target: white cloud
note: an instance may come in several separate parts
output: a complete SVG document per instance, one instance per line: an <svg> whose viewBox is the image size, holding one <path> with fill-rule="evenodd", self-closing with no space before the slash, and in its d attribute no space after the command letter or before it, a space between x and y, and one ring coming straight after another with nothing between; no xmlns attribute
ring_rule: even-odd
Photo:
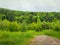
<svg viewBox="0 0 60 45"><path fill-rule="evenodd" d="M19 10L30 11L59 11L60 13L60 0L0 0L0 7L13 9Z"/></svg>

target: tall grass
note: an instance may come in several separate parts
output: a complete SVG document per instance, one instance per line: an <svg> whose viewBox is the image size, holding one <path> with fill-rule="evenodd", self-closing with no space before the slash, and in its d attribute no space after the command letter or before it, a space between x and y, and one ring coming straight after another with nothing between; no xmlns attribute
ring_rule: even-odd
<svg viewBox="0 0 60 45"><path fill-rule="evenodd" d="M31 39L35 36L46 35L54 37L60 39L60 32L55 31L51 30L43 30L45 31L37 32L33 31L21 32L14 32L4 31L0 31L0 45L28 45Z"/></svg>
<svg viewBox="0 0 60 45"><path fill-rule="evenodd" d="M46 30L44 31L43 31L45 35L51 36L56 38L60 39L60 31L56 31L50 30Z"/></svg>
<svg viewBox="0 0 60 45"><path fill-rule="evenodd" d="M25 32L24 33L18 32L12 32L0 31L0 45L28 45L29 40L33 37L31 33Z"/></svg>
<svg viewBox="0 0 60 45"><path fill-rule="evenodd" d="M60 39L60 31L48 30L44 30L40 32L35 33L38 35L45 35L54 37Z"/></svg>

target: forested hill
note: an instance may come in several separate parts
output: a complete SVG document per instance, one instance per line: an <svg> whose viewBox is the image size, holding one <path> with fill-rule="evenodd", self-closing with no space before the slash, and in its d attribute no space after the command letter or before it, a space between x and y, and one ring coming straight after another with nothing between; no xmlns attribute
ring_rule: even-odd
<svg viewBox="0 0 60 45"><path fill-rule="evenodd" d="M18 11L8 9L0 8L0 17L3 17L0 19L4 20L2 19L6 19L10 21L17 21L22 23L24 21L28 23L35 22L37 22L38 17L40 20L41 21L47 21L51 22L55 20L60 20L60 12L30 12Z"/></svg>
<svg viewBox="0 0 60 45"><path fill-rule="evenodd" d="M60 12L31 12L17 11L8 9L0 8L0 30L6 30L15 31L19 31L23 30L21 31L30 30L43 30L47 29L50 30L48 29L56 30L60 30Z"/></svg>

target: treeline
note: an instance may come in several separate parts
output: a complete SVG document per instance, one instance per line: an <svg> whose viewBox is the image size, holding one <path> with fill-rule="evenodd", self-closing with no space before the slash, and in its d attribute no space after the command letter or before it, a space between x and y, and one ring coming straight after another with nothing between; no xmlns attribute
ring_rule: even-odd
<svg viewBox="0 0 60 45"><path fill-rule="evenodd" d="M7 30L12 31L23 31L30 30L34 30L39 31L48 29L47 30L53 29L51 30L58 30L59 32L60 28L60 25L59 27L60 23L60 12L31 12L17 11L8 9L0 8L0 30L2 30L9 31Z"/></svg>

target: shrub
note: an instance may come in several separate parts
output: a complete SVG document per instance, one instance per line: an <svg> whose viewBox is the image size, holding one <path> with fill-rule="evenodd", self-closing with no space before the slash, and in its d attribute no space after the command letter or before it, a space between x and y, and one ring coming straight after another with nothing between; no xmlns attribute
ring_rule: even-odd
<svg viewBox="0 0 60 45"><path fill-rule="evenodd" d="M9 20L3 20L5 21L0 21L0 29L4 31L5 29L5 31L9 30L9 27L11 22L7 21Z"/></svg>
<svg viewBox="0 0 60 45"><path fill-rule="evenodd" d="M52 25L52 29L56 31L60 31L60 22L58 20L57 22L53 22Z"/></svg>
<svg viewBox="0 0 60 45"><path fill-rule="evenodd" d="M29 24L29 30L36 30L37 28L37 23L33 22L34 23Z"/></svg>
<svg viewBox="0 0 60 45"><path fill-rule="evenodd" d="M9 27L9 30L12 31L19 31L20 27L20 25L16 22L12 22Z"/></svg>
<svg viewBox="0 0 60 45"><path fill-rule="evenodd" d="M45 22L42 22L42 29L51 29L51 23L47 22L43 21Z"/></svg>
<svg viewBox="0 0 60 45"><path fill-rule="evenodd" d="M56 24L55 24L53 28L53 30L58 31L60 31L60 25Z"/></svg>

